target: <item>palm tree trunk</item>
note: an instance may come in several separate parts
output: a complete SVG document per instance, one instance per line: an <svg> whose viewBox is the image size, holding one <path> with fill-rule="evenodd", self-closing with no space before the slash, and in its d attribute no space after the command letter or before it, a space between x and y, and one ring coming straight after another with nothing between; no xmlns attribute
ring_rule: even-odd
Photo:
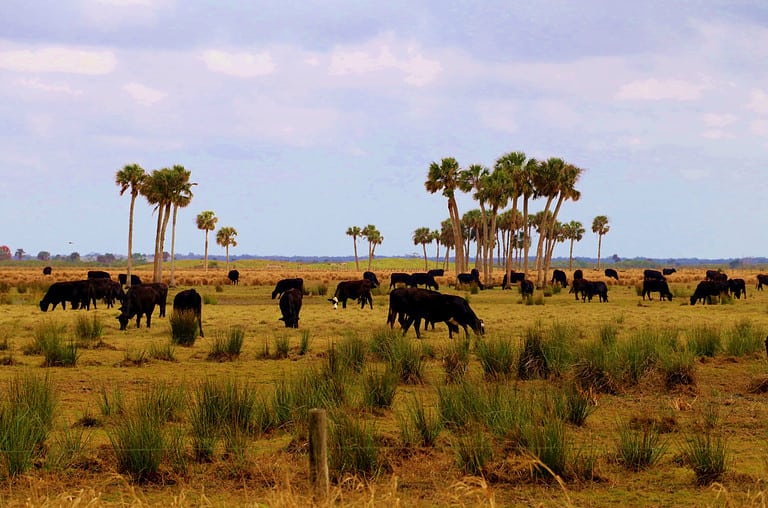
<svg viewBox="0 0 768 508"><path fill-rule="evenodd" d="M600 269L601 249L601 244L602 234L599 234L598 252L597 263L597 267L598 271Z"/></svg>
<svg viewBox="0 0 768 508"><path fill-rule="evenodd" d="M173 209L172 230L171 252L170 263L170 287L175 287L175 280L174 276L175 272L174 262L175 254L175 236L177 217L178 205L174 205Z"/></svg>
<svg viewBox="0 0 768 508"><path fill-rule="evenodd" d="M356 236L353 236L353 241L355 260L356 270L359 271L359 265L358 252L357 247Z"/></svg>
<svg viewBox="0 0 768 508"><path fill-rule="evenodd" d="M171 214L171 203L170 201L165 205L165 209L163 215L163 220L160 237L159 248L159 260L157 264L157 273L155 277L155 282L162 282L163 257L164 255L164 241L167 229Z"/></svg>
<svg viewBox="0 0 768 508"><path fill-rule="evenodd" d="M530 231L528 223L528 202L529 196L524 196L523 227L524 234L523 241L523 272L525 277L527 278L528 270L528 264L530 241Z"/></svg>
<svg viewBox="0 0 768 508"><path fill-rule="evenodd" d="M439 252L440 244L439 240L437 240L436 249L436 260L435 267L436 269L439 268L439 260L440 254Z"/></svg>
<svg viewBox="0 0 768 508"><path fill-rule="evenodd" d="M226 254L226 269L227 275L229 272L229 259L230 261L229 254L229 244L227 244L225 248Z"/></svg>
<svg viewBox="0 0 768 508"><path fill-rule="evenodd" d="M131 199L129 217L128 251L127 263L127 267L126 272L127 272L126 283L129 288L131 285L132 263L132 242L133 232L134 212L134 208L135 202L138 192L132 192Z"/></svg>
<svg viewBox="0 0 768 508"><path fill-rule="evenodd" d="M206 273L208 270L208 248L209 244L208 237L209 230L205 228L205 239L204 260L204 267Z"/></svg>
<svg viewBox="0 0 768 508"><path fill-rule="evenodd" d="M452 224L454 232L455 268L457 274L462 272L464 267L464 254L463 237L461 229L461 221L459 215L458 208L454 198L449 198L448 201L449 214Z"/></svg>
<svg viewBox="0 0 768 508"><path fill-rule="evenodd" d="M570 243L569 256L569 271L572 270L572 258L573 258L572 254L574 242L574 239L571 239Z"/></svg>
<svg viewBox="0 0 768 508"><path fill-rule="evenodd" d="M160 256L158 253L160 249L160 238L162 227L163 208L162 204L158 204L157 209L157 219L156 234L154 254L153 265L153 282L159 282L158 277L157 279L158 268L157 268Z"/></svg>
<svg viewBox="0 0 768 508"><path fill-rule="evenodd" d="M428 261L426 249L426 243L422 243L424 257L425 265L425 272L428 271Z"/></svg>

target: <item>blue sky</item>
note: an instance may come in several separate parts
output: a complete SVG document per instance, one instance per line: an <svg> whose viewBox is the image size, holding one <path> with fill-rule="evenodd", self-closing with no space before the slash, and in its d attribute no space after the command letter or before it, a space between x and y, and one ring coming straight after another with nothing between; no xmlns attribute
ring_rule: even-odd
<svg viewBox="0 0 768 508"><path fill-rule="evenodd" d="M377 253L390 256L422 252L410 239L416 227L437 228L448 215L445 198L423 190L430 162L454 156L464 168L476 162L490 167L505 152L522 151L535 158L559 157L584 169L578 185L582 199L562 206L560 221L580 220L588 231L573 254L595 257L598 237L589 230L594 216L608 215L611 230L603 239L603 257L733 257L768 256L768 5L763 0L614 2L610 1L307 1L262 2L182 0L4 0L0 22L0 244L31 253L126 253L129 200L114 183L115 173L126 164L137 163L149 170L181 164L191 171L195 195L189 207L180 211L176 252L203 252L204 235L194 224L199 211L214 210L221 226L236 227L238 244L231 254L335 256L353 253L347 227L375 224L385 238ZM152 252L156 217L141 198L136 206L134 251ZM459 198L460 214L478 206L468 195ZM555 256L568 256L566 243L556 249ZM224 253L212 241L211 254Z"/></svg>

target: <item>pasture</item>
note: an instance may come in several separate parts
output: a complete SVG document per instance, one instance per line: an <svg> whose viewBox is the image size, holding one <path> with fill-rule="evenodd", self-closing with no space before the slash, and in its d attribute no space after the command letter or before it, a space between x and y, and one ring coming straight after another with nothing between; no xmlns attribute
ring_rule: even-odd
<svg viewBox="0 0 768 508"><path fill-rule="evenodd" d="M383 287L374 291L374 309L362 309L353 302L334 311L328 301L338 281L361 278L355 267L238 262L240 285L228 285L224 267L208 270L178 263L168 303L178 291L192 287L202 294L204 336L189 346L171 345L169 317L153 316L152 327L118 331L117 311L98 303L98 309L41 312L37 304L50 282L84 278L86 269L54 268L53 277L43 276L38 267L0 269L0 401L24 380L46 380L56 400L50 431L23 472L9 477L8 446L0 440L0 503L6 506L193 506L304 506L309 505L402 506L703 506L764 505L768 470L768 369L764 340L768 331L768 292L755 291L756 270L728 270L729 275L747 280L747 298L691 307L688 301L705 268L686 268L668 277L673 301L643 301L638 292L643 270L619 271L619 282L587 269L584 277L608 283L609 302L582 303L566 290L535 291L533 299L524 302L516 289L500 290L501 271L493 275L497 287L482 292L447 287L453 276L438 277L441 291L464 296L485 324L486 336L449 341L446 324L439 323L417 340L412 329L403 341L386 327L390 271L423 271L417 259L413 266L373 267ZM158 392L176 400L159 428L165 436L157 474L139 479L120 465L114 439L136 407ZM208 454L201 454L195 414L203 388L219 386L252 398L255 413L238 432L213 429ZM328 404L330 426L331 489L328 501L314 501L309 481L305 403ZM304 277L306 290L298 329L284 328L272 289L279 278ZM44 356L30 348L37 336L55 329L78 348L74 367L44 367ZM723 472L709 478L696 469L695 452L712 452L723 454ZM244 339L238 355L212 355L215 344L225 342L236 330ZM76 329L89 322L101 330L95 340L78 339ZM133 271L149 282L152 267L140 267ZM646 462L635 458L626 448L650 454ZM391 399L372 397L391 385ZM393 384L387 385L387 372L397 375ZM583 419L572 418L579 403ZM395 359L393 343L403 350Z"/></svg>

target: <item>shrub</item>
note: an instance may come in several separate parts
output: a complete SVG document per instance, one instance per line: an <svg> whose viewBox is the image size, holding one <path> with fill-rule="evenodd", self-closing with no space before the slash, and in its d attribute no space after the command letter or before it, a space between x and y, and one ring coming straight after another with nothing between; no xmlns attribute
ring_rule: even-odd
<svg viewBox="0 0 768 508"><path fill-rule="evenodd" d="M171 328L171 340L173 344L185 346L193 346L199 333L198 320L193 310L183 310L181 311L172 311L169 321Z"/></svg>

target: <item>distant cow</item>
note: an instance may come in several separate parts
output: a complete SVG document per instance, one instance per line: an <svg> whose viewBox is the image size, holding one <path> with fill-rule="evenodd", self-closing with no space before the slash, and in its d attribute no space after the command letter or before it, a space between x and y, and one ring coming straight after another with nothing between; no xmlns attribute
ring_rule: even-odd
<svg viewBox="0 0 768 508"><path fill-rule="evenodd" d="M475 270L471 273L461 273L457 275L457 285L470 285L475 284L481 290L485 289L479 277L479 273Z"/></svg>
<svg viewBox="0 0 768 508"><path fill-rule="evenodd" d="M159 308L159 317L166 317L166 310L168 290L168 286L164 283L158 282L159 283L154 283L142 284L145 286L152 287L155 291L157 296L155 302Z"/></svg>
<svg viewBox="0 0 768 508"><path fill-rule="evenodd" d="M351 281L342 281L338 283L333 297L328 299L332 304L335 310L340 302L343 308L346 308L346 303L348 299L356 300L361 304L361 308L364 308L366 303L369 303L371 310L373 307L371 292L371 282L366 279Z"/></svg>
<svg viewBox="0 0 768 508"><path fill-rule="evenodd" d="M729 290L727 283L723 282L706 280L708 281L700 281L690 299L690 304L694 306L696 302L700 301L703 303L710 303L713 296L720 298L722 294L727 294Z"/></svg>
<svg viewBox="0 0 768 508"><path fill-rule="evenodd" d="M585 296L591 303L593 296L598 296L600 302L608 302L608 289L606 284L602 281L587 281L585 288L586 294L583 293L582 300Z"/></svg>
<svg viewBox="0 0 768 508"><path fill-rule="evenodd" d="M124 292L122 287L119 282L106 278L92 278L87 280L90 287L90 297L95 309L96 307L96 300L100 299L106 304L107 308L113 307L115 300L123 301L124 297Z"/></svg>
<svg viewBox="0 0 768 508"><path fill-rule="evenodd" d="M427 274L433 277L440 277L444 276L444 270L442 269L430 269L432 270L428 270Z"/></svg>
<svg viewBox="0 0 768 508"><path fill-rule="evenodd" d="M41 311L46 312L51 304L52 306L51 310L54 310L58 304L61 304L62 309L66 310L66 302L68 301L73 303L73 308L78 308L74 303L74 281L69 281L67 282L56 282L51 285L39 303Z"/></svg>
<svg viewBox="0 0 768 508"><path fill-rule="evenodd" d="M111 276L108 272L104 271L96 270L91 270L87 272L87 279L109 279L112 277Z"/></svg>
<svg viewBox="0 0 768 508"><path fill-rule="evenodd" d="M194 289L187 289L176 294L173 301L173 309L174 313L188 311L193 312L198 321L198 325L201 337L204 337L204 333L202 327L201 317L202 305L202 299L199 293Z"/></svg>
<svg viewBox="0 0 768 508"><path fill-rule="evenodd" d="M581 278L574 278L572 282L571 288L569 292L574 294L577 301L581 297L583 300L586 296L587 292L587 286L589 282L585 279Z"/></svg>
<svg viewBox="0 0 768 508"><path fill-rule="evenodd" d="M530 280L523 280L520 284L520 291L523 298L533 295L534 291L534 283Z"/></svg>
<svg viewBox="0 0 768 508"><path fill-rule="evenodd" d="M449 329L449 338L461 326L467 335L469 327L478 335L484 334L484 324L476 315L469 305L466 299L455 295L445 295L440 293L419 288L397 288L390 293L390 305L388 313L388 322L391 328L397 315L405 335L409 327L413 324L417 337L421 339L420 330L420 322L445 322Z"/></svg>
<svg viewBox="0 0 768 508"><path fill-rule="evenodd" d="M727 282L728 278L727 274L718 270L707 270L705 274L705 279L710 281L721 282Z"/></svg>
<svg viewBox="0 0 768 508"><path fill-rule="evenodd" d="M293 288L283 293L279 301L279 305L282 315L279 319L285 322L285 327L292 328L299 328L299 314L302 306L303 294L300 290Z"/></svg>
<svg viewBox="0 0 768 508"><path fill-rule="evenodd" d="M398 284L403 284L407 287L410 283L410 274L401 272L395 272L390 275L390 289L397 287Z"/></svg>
<svg viewBox="0 0 768 508"><path fill-rule="evenodd" d="M644 301L647 295L648 299L652 300L651 292L658 292L660 300L667 300L671 301L673 296L669 288L667 281L663 280L663 281L652 279L643 280L642 293L642 297Z"/></svg>
<svg viewBox="0 0 768 508"><path fill-rule="evenodd" d="M367 279L367 280L371 281L371 286L372 288L376 288L380 286L380 284L375 273L371 271L365 271L363 274L363 279Z"/></svg>
<svg viewBox="0 0 768 508"><path fill-rule="evenodd" d="M583 279L583 271L580 269L578 269L574 271L573 278L575 280L579 279Z"/></svg>
<svg viewBox="0 0 768 508"><path fill-rule="evenodd" d="M556 283L560 285L560 287L564 288L568 286L567 282L567 278L565 272L558 269L554 269L551 281L552 286Z"/></svg>
<svg viewBox="0 0 768 508"><path fill-rule="evenodd" d="M507 274L504 275L502 283L502 289L511 289L511 285L516 283L520 283L525 280L525 274L521 272L516 272L512 271L508 280Z"/></svg>
<svg viewBox="0 0 768 508"><path fill-rule="evenodd" d="M146 316L146 322L147 328L151 328L151 316L156 305L157 293L155 289L150 285L136 285L130 287L126 293L123 305L121 308L121 313L117 318L120 324L120 330L125 330L130 319L136 316L136 322L137 328L139 328L142 315Z"/></svg>
<svg viewBox="0 0 768 508"><path fill-rule="evenodd" d="M240 275L238 270L234 269L233 269L228 272L228 278L231 282L231 284L236 285L240 284L239 283L239 277Z"/></svg>
<svg viewBox="0 0 768 508"><path fill-rule="evenodd" d="M618 274L616 270L611 268L606 268L604 272L604 275L609 278L612 278L616 280L620 280Z"/></svg>
<svg viewBox="0 0 768 508"><path fill-rule="evenodd" d="M644 280L666 280L666 277L659 271L657 270L647 269L643 271L644 275Z"/></svg>
<svg viewBox="0 0 768 508"><path fill-rule="evenodd" d="M123 286L127 286L127 274L122 273L118 275L118 279L119 283ZM142 282L139 276L135 275L136 274L131 274L131 286L141 284Z"/></svg>
<svg viewBox="0 0 768 508"><path fill-rule="evenodd" d="M434 290L438 290L439 286L435 279L427 273L423 272L411 273L409 279L408 286L413 287L417 287L423 285L428 289L433 288Z"/></svg>
<svg viewBox="0 0 768 508"><path fill-rule="evenodd" d="M49 266L47 266L43 268L43 274L46 275L51 275L52 273L52 268Z"/></svg>
<svg viewBox="0 0 768 508"><path fill-rule="evenodd" d="M735 298L740 299L742 292L744 295L745 299L747 298L746 294L745 283L744 279L738 278L733 279L728 279L727 284L730 292Z"/></svg>
<svg viewBox="0 0 768 508"><path fill-rule="evenodd" d="M663 275L666 276L676 273L676 269L674 268L663 268L662 271Z"/></svg>
<svg viewBox="0 0 768 508"><path fill-rule="evenodd" d="M272 299L274 299L289 289L298 289L304 293L304 283L303 278L287 278L278 281L272 293Z"/></svg>
<svg viewBox="0 0 768 508"><path fill-rule="evenodd" d="M758 274L757 277L757 282L756 289L758 290L762 290L763 288L763 284L768 285L768 274Z"/></svg>

